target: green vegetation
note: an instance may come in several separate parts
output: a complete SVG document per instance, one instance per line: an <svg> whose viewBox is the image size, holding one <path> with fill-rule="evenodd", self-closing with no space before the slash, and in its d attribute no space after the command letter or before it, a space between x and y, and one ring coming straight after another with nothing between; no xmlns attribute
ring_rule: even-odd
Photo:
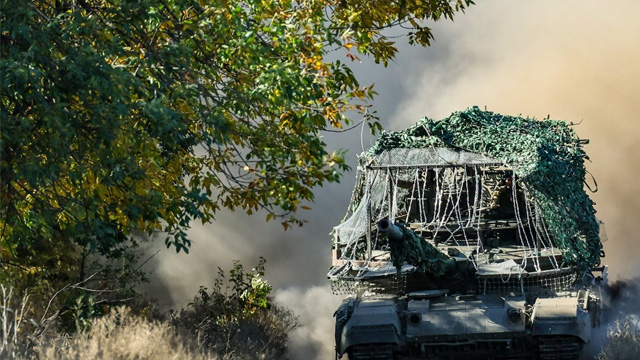
<svg viewBox="0 0 640 360"><path fill-rule="evenodd" d="M41 325L26 316L30 303L27 297L19 299L2 286L0 302L0 358L35 359L218 359L238 360L259 358L276 360L286 358L286 346L287 334L297 326L296 318L290 311L274 305L270 296L272 288L264 279L264 259L260 259L259 264L249 272L245 272L241 264L237 261L227 275L221 268L210 293L203 287L186 309L176 312L163 313L149 304L137 305L132 308L112 307L103 310L104 314L91 313L86 309L95 309L95 302L81 305L68 311L78 327L73 336L59 327L51 327L44 332Z"/></svg>
<svg viewBox="0 0 640 360"><path fill-rule="evenodd" d="M331 50L342 49L353 58L352 47L384 63L395 55L395 47L379 30L400 24L410 27L410 41L427 45L432 34L418 20L448 18L472 2L381 2L373 8L364 1L254 1L138 0L32 1L3 0L1 16L0 68L2 192L2 258L15 260L29 271L44 271L41 263L24 261L38 246L80 246L107 252L136 232L166 231L166 243L186 252L190 244L185 231L192 220L210 221L221 207L252 212L262 208L268 210L267 220L281 216L285 225L301 222L291 215L303 201L313 200L312 187L336 180L347 167L341 154L329 152L318 133L352 123L346 113L365 115L367 100L376 95L371 87L362 87L346 64L325 58Z"/></svg>
<svg viewBox="0 0 640 360"><path fill-rule="evenodd" d="M200 346L220 355L239 353L245 354L234 356L228 355L224 358L250 359L261 356L267 359L286 359L286 341L288 332L296 327L296 318L289 310L278 307L271 303L269 297L272 287L263 280L265 260L261 258L259 264L249 272L245 274L242 265L236 261L227 278L223 270L219 269L219 273L212 290L208 292L206 288L201 287L198 294L190 304L172 318L172 322L178 329L183 329L194 338L199 339ZM249 344L246 339L251 339Z"/></svg>
<svg viewBox="0 0 640 360"><path fill-rule="evenodd" d="M372 86L362 86L347 63L365 55L385 65L398 51L382 30L401 27L411 44L429 45L433 35L423 21L449 19L472 4L472 0L377 2L375 7L362 0L331 1L113 0L0 0L0 267L0 283L22 295L27 289L32 298L24 316L34 320L26 331L40 337L50 333L84 334L116 306L133 303L138 297L132 287L144 279L136 248L141 240L164 237L166 245L187 253L191 244L186 232L193 221L210 222L221 208L251 213L266 209L266 220L280 220L285 228L302 222L295 213L314 199L313 187L338 180L347 167L342 152L330 150L320 137L322 131L339 131L359 118L375 131L381 128L369 103L376 94ZM264 305L270 288L262 283L248 285L246 277L230 276L246 286L224 309L242 317L212 322L218 326L240 322L253 312L263 315L277 310ZM208 294L204 289L191 311L219 304L220 287ZM335 51L341 51L347 62L336 60Z"/></svg>
<svg viewBox="0 0 640 360"><path fill-rule="evenodd" d="M109 303L132 296L128 285L141 279L132 250L140 239L162 232L167 247L186 252L191 244L186 232L192 221L210 222L221 208L251 213L264 208L267 220L279 219L285 227L303 223L295 214L305 201L313 201L313 187L337 180L348 167L341 152L329 150L321 138L321 131L342 129L353 122L350 117L362 118L375 131L380 126L367 104L374 96L373 86L361 86L348 65L327 55L339 51L352 61L365 54L384 64L396 55L396 47L381 31L386 28L403 27L410 43L429 45L432 35L424 20L452 19L456 12L464 10L472 1L382 1L373 6L362 0L333 1L109 0L0 0L0 241L1 283L10 283L18 289L31 288L33 298L46 299L68 284L79 284L56 298L53 309L72 306L80 296L86 304ZM108 299L93 299L84 290L88 277L98 270L92 279L97 291L106 286L111 292Z"/></svg>

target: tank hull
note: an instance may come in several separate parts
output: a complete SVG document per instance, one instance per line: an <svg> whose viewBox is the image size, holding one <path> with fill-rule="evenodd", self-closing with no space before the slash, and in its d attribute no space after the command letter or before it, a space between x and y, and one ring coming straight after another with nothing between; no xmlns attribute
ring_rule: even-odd
<svg viewBox="0 0 640 360"><path fill-rule="evenodd" d="M360 159L357 181L345 219L333 230L332 267L328 274L334 295L350 295L336 313L336 351L338 358L347 355L351 359L577 359L584 344L590 341L592 327L597 326L602 308L602 288L607 283L606 266L600 266L603 254L600 240L603 234L592 203L584 191L583 158L565 156L576 153L582 143L569 132L541 131L542 122L498 116L476 110L436 122L426 120L404 131L385 135ZM513 145L503 146L502 141L519 138ZM527 143L532 151L526 154L521 151ZM552 128L561 123L547 122ZM560 133L570 136L559 139Z"/></svg>
<svg viewBox="0 0 640 360"><path fill-rule="evenodd" d="M526 296L506 296L497 294L479 295L425 295L420 293L403 296L378 295L351 297L346 299L336 313L336 351L339 358L348 353L349 360L375 359L578 359L584 344L589 342L591 327L596 325L594 311L590 312L590 302L595 299L594 293L584 290L564 293L553 297L540 297L528 300Z"/></svg>

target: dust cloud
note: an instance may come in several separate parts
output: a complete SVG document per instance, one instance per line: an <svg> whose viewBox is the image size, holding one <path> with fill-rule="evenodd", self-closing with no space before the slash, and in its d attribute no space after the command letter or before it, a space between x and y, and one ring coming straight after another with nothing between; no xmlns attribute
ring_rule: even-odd
<svg viewBox="0 0 640 360"><path fill-rule="evenodd" d="M583 351L581 359L586 360L596 359L607 339L608 333L613 330L616 331L619 325L627 321L640 325L640 304L638 301L640 294L640 278L637 277L629 280L618 280L611 282L606 288L603 300L605 304L605 309L601 317L599 326L592 329L591 334L591 343L586 345ZM627 356L632 356L638 354L627 354Z"/></svg>
<svg viewBox="0 0 640 360"><path fill-rule="evenodd" d="M640 24L637 20L640 3L632 1L619 1L604 3L596 1L559 1L511 2L495 1L479 4L449 27L436 32L443 41L448 41L448 59L421 67L419 75L404 83L413 95L405 99L393 119L392 128L404 128L422 116L438 119L472 105L477 105L499 113L564 120L581 124L574 127L580 137L592 140L586 149L592 161L586 165L599 184L599 191L593 195L599 218L605 222L610 242L605 242L604 247L608 255L605 260L616 264L610 269L613 277L629 278L638 268L639 247L633 245L638 241L635 219L640 213L640 193L637 189L637 180L640 176L640 159L639 155L640 128L638 101L640 94Z"/></svg>
<svg viewBox="0 0 640 360"><path fill-rule="evenodd" d="M341 303L341 298L331 295L329 286L316 286L312 287L302 287L290 288L276 291L275 300L280 304L290 309L299 316L300 327L294 330L289 336L290 345L289 352L291 359L305 359L309 358L324 359L333 359L335 355L333 346L335 341L333 329L334 325L333 314Z"/></svg>
<svg viewBox="0 0 640 360"><path fill-rule="evenodd" d="M640 193L637 188L640 171L639 145L640 137L640 25L640 2L631 0L605 2L593 0L579 1L552 0L524 2L496 0L489 2L480 2L450 22L434 24L435 45L427 49L406 46L403 39L397 39L400 49L398 58L385 70L366 59L353 67L362 84L374 83L379 95L373 104L387 129L397 130L405 128L424 116L437 119L474 105L499 113L565 120L576 123L575 129L580 137L592 140L586 149L593 162L586 165L598 182L599 191L591 196L597 203L598 217L605 222L609 240L604 243L612 281L632 278L640 266L640 250L636 220L640 212ZM267 279L276 289L275 300L299 313L302 326L291 335L291 360L331 359L333 355L333 313L341 298L330 295L325 274L330 264L330 230L342 220L354 181L353 174L347 173L340 184L330 184L317 189L313 209L299 214L309 221L304 227L285 232L277 222L264 223L264 215L250 217L236 213L220 213L213 224L194 226L190 233L194 241L189 255L163 250L146 265L152 274L152 284L146 289L166 304L176 307L184 306L195 294L200 285L211 286L219 266L228 269L236 258L249 268L255 264L259 256L267 257ZM357 154L369 145L370 139L361 140L359 129L345 134L326 133L324 139L331 147L349 149L350 163L354 168Z"/></svg>

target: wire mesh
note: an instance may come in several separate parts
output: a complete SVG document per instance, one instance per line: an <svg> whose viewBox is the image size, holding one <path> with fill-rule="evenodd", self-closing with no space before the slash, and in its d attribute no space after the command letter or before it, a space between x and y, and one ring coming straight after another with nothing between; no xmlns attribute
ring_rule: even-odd
<svg viewBox="0 0 640 360"><path fill-rule="evenodd" d="M364 280L351 277L338 277L330 279L331 291L333 295L348 295L365 293L374 294L398 294L406 292L406 274L402 274L400 276L395 275Z"/></svg>
<svg viewBox="0 0 640 360"><path fill-rule="evenodd" d="M477 276L479 287L479 293L484 294L512 293L517 294L552 294L563 291L567 291L571 289L578 278L577 274L573 269L563 268L565 269L547 271L517 274L481 275Z"/></svg>

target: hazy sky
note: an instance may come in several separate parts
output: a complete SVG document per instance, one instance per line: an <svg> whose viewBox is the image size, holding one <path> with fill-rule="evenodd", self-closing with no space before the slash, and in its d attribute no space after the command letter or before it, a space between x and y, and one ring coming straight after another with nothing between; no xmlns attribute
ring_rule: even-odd
<svg viewBox="0 0 640 360"><path fill-rule="evenodd" d="M398 130L408 127L423 116L440 119L455 111L476 105L498 113L565 120L581 124L575 128L579 136L592 140L586 149L592 161L587 167L597 181L600 190L591 196L597 204L597 216L605 222L609 240L603 244L613 279L634 276L639 264L640 242L636 227L640 213L640 192L636 189L640 175L640 1L560 0L531 1L483 0L453 21L432 25L436 39L434 46L427 48L408 47L404 39L397 39L401 49L398 58L385 69L366 59L361 64L353 63L353 68L363 84L374 83L379 95L373 103L387 129ZM276 299L300 313L303 327L292 335L292 359L332 359L333 320L331 315L342 299L330 295L326 275L330 262L330 230L343 218L354 181L354 173L346 173L341 184L333 184L317 189L313 210L299 214L310 222L302 228L284 232L277 222L264 223L264 216L249 217L235 213L221 213L213 224L194 227L190 233L194 242L189 256L164 250L148 263L155 286L156 295L175 306L183 306L195 295L199 285L211 286L218 266L228 269L235 258L250 268L256 263L259 256L267 257L267 280L277 288ZM342 134L327 133L324 140L333 146L350 149L350 164L355 168L355 154L362 152L360 130ZM367 148L371 140L367 138L363 140Z"/></svg>

